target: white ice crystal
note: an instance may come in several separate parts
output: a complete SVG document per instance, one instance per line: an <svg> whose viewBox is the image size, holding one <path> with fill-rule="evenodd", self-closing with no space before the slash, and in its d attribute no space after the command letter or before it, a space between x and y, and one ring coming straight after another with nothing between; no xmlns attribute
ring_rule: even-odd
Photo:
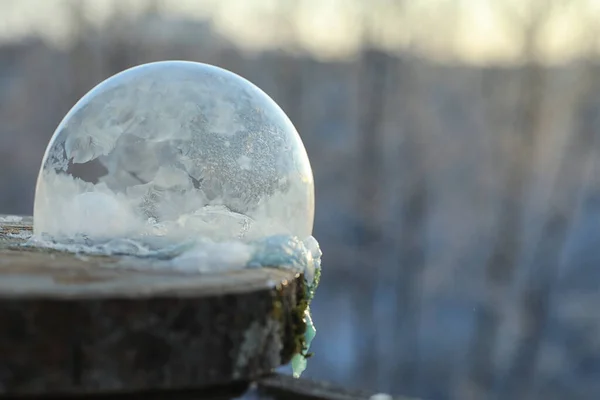
<svg viewBox="0 0 600 400"><path fill-rule="evenodd" d="M219 241L235 239L249 240L275 234L286 234L304 238L311 235L314 213L314 195L312 171L301 139L286 115L269 96L245 79L221 68L193 62L168 61L147 64L127 70L104 81L82 98L60 123L47 149L38 178L34 211L34 230L36 234L47 234L56 238L82 235L90 239L136 238L157 235L178 241L193 236L200 236Z"/></svg>

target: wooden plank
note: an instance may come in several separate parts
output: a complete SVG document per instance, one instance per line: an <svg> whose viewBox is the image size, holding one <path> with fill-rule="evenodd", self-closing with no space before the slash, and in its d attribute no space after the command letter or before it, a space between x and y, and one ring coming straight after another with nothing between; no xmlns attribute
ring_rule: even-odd
<svg viewBox="0 0 600 400"><path fill-rule="evenodd" d="M248 269L219 274L184 273L162 268L151 260L131 257L84 256L22 246L31 231L31 220L0 215L0 365L0 395L19 394L83 394L185 389L253 379L290 360L297 346L294 327L304 291L302 276L290 271L276 268Z"/></svg>
<svg viewBox="0 0 600 400"><path fill-rule="evenodd" d="M256 395L256 391L251 389L251 382L243 381L237 381L226 384L209 386L197 389L159 390L134 392L136 393L117 392L84 394L55 394L35 396L21 395L17 395L1 396L2 400L75 400L130 400L134 399L153 400L258 400L276 400L273 398L265 398Z"/></svg>
<svg viewBox="0 0 600 400"><path fill-rule="evenodd" d="M404 397L395 397L381 394L379 395L370 394L363 391L345 389L327 382L323 382L303 379L295 379L290 376L276 374L263 378L257 382L256 389L260 399L313 400L365 400L369 399L374 400L386 399L393 400L417 400Z"/></svg>
<svg viewBox="0 0 600 400"><path fill-rule="evenodd" d="M253 382L243 381L233 382L223 385L210 386L199 389L156 391L146 391L134 393L109 393L69 397L73 400L127 400L131 399L160 400L418 400L405 397L397 397L381 394L376 395L365 392L347 389L325 382L303 379L296 379L289 376L278 374L272 374ZM46 400L62 400L64 396L51 396L42 397ZM16 400L23 400L23 397L9 397Z"/></svg>

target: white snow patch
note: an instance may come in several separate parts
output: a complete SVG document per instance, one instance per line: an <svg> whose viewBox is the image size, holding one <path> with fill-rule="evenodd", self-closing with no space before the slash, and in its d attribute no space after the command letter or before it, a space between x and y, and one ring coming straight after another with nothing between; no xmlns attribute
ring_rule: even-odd
<svg viewBox="0 0 600 400"><path fill-rule="evenodd" d="M393 398L391 395L382 393L378 393L371 396L370 396L369 400L393 400Z"/></svg>
<svg viewBox="0 0 600 400"><path fill-rule="evenodd" d="M22 221L23 219L23 217L19 216L3 216L5 217L0 217L0 223L18 223Z"/></svg>
<svg viewBox="0 0 600 400"><path fill-rule="evenodd" d="M26 230L23 230L16 233L10 232L6 234L7 237L19 239L23 239L27 240L27 239L31 238L32 234L30 231Z"/></svg>

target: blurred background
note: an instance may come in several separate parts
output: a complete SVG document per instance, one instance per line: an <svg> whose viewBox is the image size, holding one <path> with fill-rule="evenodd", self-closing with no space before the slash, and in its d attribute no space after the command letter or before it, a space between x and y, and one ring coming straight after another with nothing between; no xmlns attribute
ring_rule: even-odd
<svg viewBox="0 0 600 400"><path fill-rule="evenodd" d="M355 388L436 399L600 399L600 64L600 0L9 0L0 0L0 213L31 214L36 176L46 145L60 119L81 96L104 78L136 64L165 59L195 60L225 67L255 82L281 105L298 129L307 148L315 174L317 201L315 235L324 250L322 285L312 306L318 332L306 376Z"/></svg>

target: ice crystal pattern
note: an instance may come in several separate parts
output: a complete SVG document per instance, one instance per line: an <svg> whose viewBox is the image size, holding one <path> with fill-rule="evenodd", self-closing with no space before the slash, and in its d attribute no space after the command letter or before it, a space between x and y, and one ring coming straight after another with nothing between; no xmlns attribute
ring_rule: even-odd
<svg viewBox="0 0 600 400"><path fill-rule="evenodd" d="M303 239L311 235L314 215L314 188L312 172L304 146L295 128L280 107L260 89L242 77L218 67L192 62L166 61L137 66L109 78L91 90L69 111L56 130L46 150L37 182L34 212L34 232L59 238L81 236L87 239L163 237L176 240L198 236L217 241L234 239L249 240L279 234L296 236Z"/></svg>

